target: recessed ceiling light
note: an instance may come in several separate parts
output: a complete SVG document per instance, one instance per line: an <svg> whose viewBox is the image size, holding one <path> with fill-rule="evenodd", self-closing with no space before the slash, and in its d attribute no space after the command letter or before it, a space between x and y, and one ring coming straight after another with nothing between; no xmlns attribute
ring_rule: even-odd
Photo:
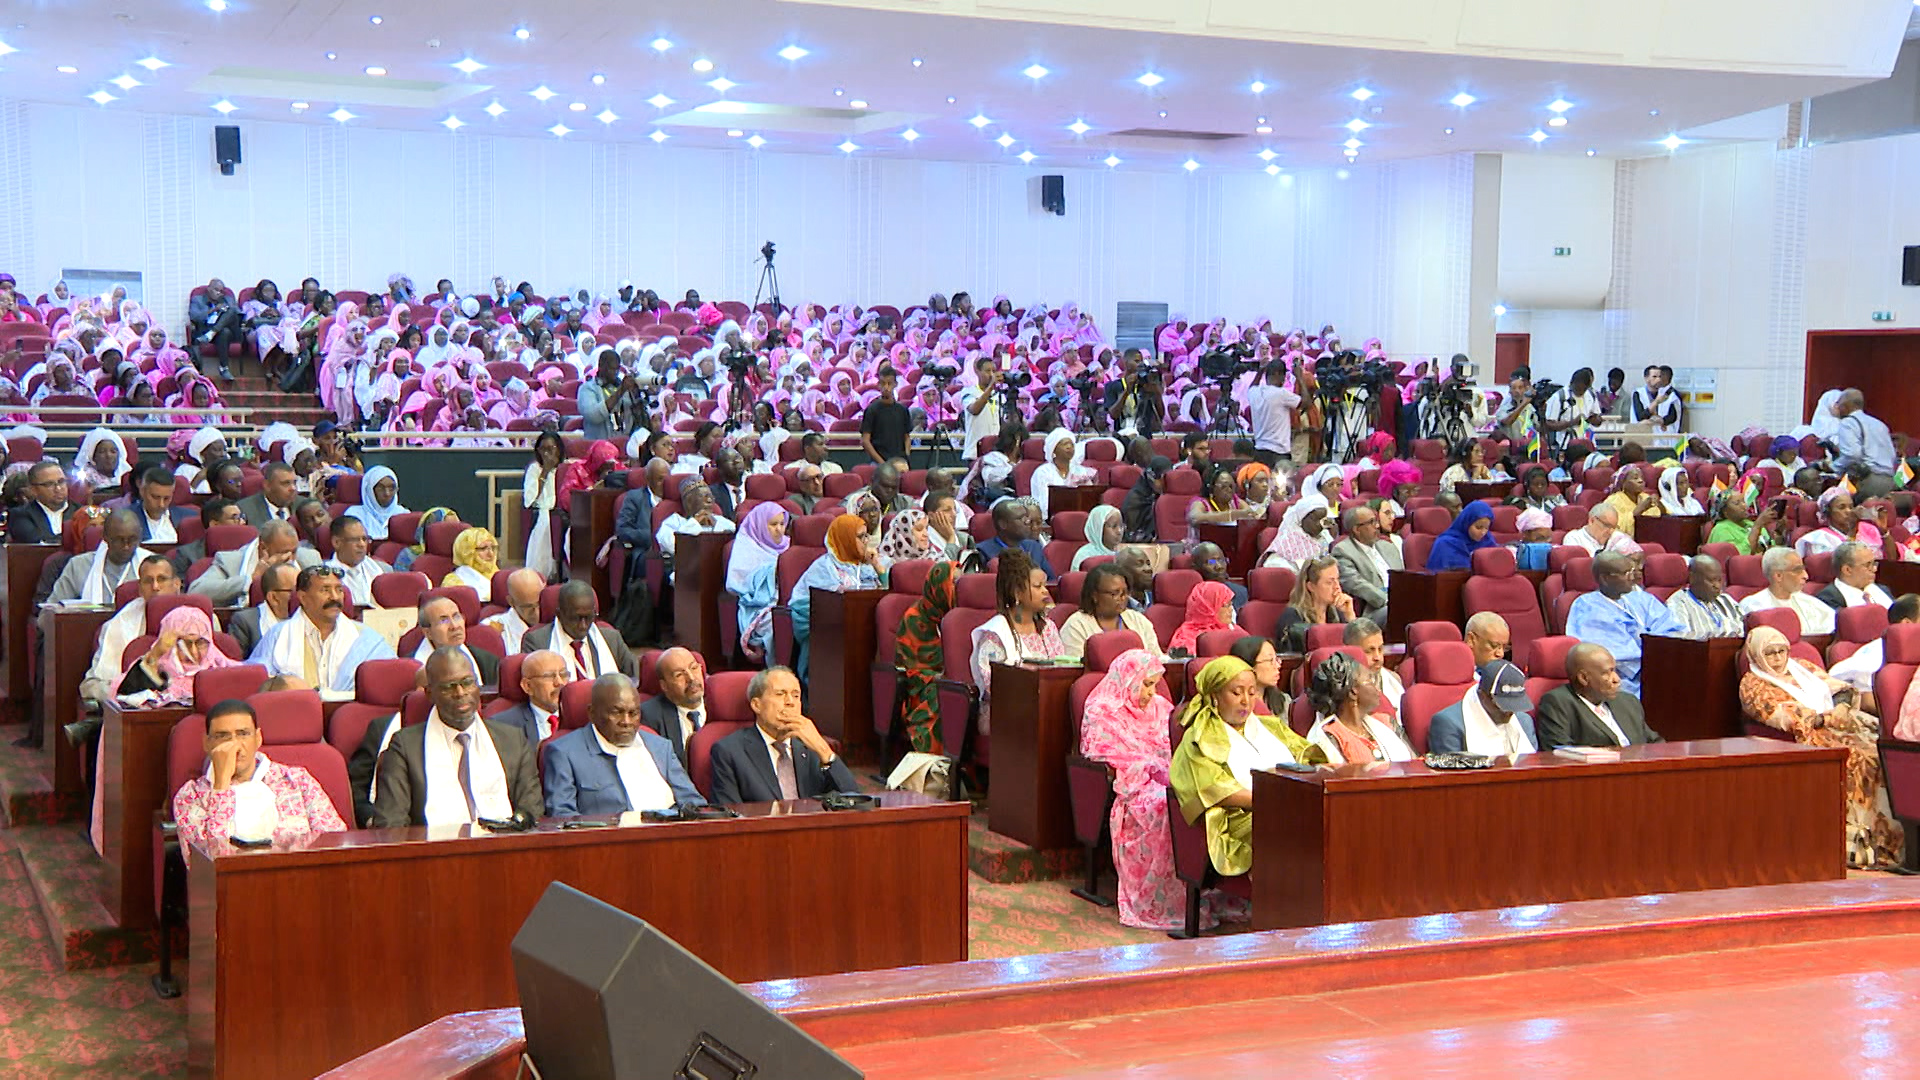
<svg viewBox="0 0 1920 1080"><path fill-rule="evenodd" d="M1268 117L1263 115L1256 118L1256 124L1268 124Z"/></svg>
<svg viewBox="0 0 1920 1080"><path fill-rule="evenodd" d="M604 108L601 112L597 114L595 118L604 124L609 125L619 119L618 115L609 108Z"/></svg>
<svg viewBox="0 0 1920 1080"><path fill-rule="evenodd" d="M367 66L364 70L366 75L379 77L387 75L387 69L381 66Z"/></svg>
<svg viewBox="0 0 1920 1080"><path fill-rule="evenodd" d="M485 107L484 111L496 119L508 110L496 100Z"/></svg>
<svg viewBox="0 0 1920 1080"><path fill-rule="evenodd" d="M1686 141L1674 134L1671 134L1659 143L1671 152L1677 150L1680 146L1685 145Z"/></svg>
<svg viewBox="0 0 1920 1080"><path fill-rule="evenodd" d="M1249 88L1251 93L1259 94L1264 93L1268 86L1262 81L1254 81Z"/></svg>
<svg viewBox="0 0 1920 1080"><path fill-rule="evenodd" d="M1549 136L1542 130L1536 129L1526 137L1538 144L1544 142Z"/></svg>
<svg viewBox="0 0 1920 1080"><path fill-rule="evenodd" d="M732 129L727 131L728 137L737 138L742 137L744 134L743 130L737 129Z"/></svg>
<svg viewBox="0 0 1920 1080"><path fill-rule="evenodd" d="M1657 108L1655 108L1650 110L1648 115L1651 117L1656 117L1660 114L1660 110Z"/></svg>
<svg viewBox="0 0 1920 1080"><path fill-rule="evenodd" d="M118 100L116 96L109 93L103 89L98 90L87 96L96 103L103 106L111 101Z"/></svg>
<svg viewBox="0 0 1920 1080"><path fill-rule="evenodd" d="M809 55L809 50L797 45L789 45L779 51L777 55L789 61L797 61Z"/></svg>
<svg viewBox="0 0 1920 1080"><path fill-rule="evenodd" d="M1024 164L1031 164L1037 157L1030 151L1024 150L1018 157Z"/></svg>
<svg viewBox="0 0 1920 1080"><path fill-rule="evenodd" d="M1357 101L1364 102L1375 96L1375 92L1369 88L1362 86L1351 92L1350 96Z"/></svg>
<svg viewBox="0 0 1920 1080"><path fill-rule="evenodd" d="M1262 124L1256 127L1256 133L1264 135L1270 134L1273 132L1273 128L1269 125Z"/></svg>
<svg viewBox="0 0 1920 1080"><path fill-rule="evenodd" d="M1371 125L1366 121L1356 118L1344 125L1348 131L1356 134L1369 128Z"/></svg>
<svg viewBox="0 0 1920 1080"><path fill-rule="evenodd" d="M1156 86L1164 82L1164 78L1156 73L1150 71L1138 77L1135 81L1144 87L1151 88Z"/></svg>
<svg viewBox="0 0 1920 1080"><path fill-rule="evenodd" d="M1345 181L1350 178L1350 172L1345 169L1338 169L1335 174L1337 179Z"/></svg>
<svg viewBox="0 0 1920 1080"><path fill-rule="evenodd" d="M61 65L56 68L57 72L63 74L77 74L78 68L70 65Z"/></svg>
<svg viewBox="0 0 1920 1080"><path fill-rule="evenodd" d="M1351 138L1343 144L1346 149L1350 151L1355 151L1365 144L1356 138Z"/></svg>
<svg viewBox="0 0 1920 1080"><path fill-rule="evenodd" d="M981 129L993 122L983 114L977 114L967 122L978 129Z"/></svg>
<svg viewBox="0 0 1920 1080"><path fill-rule="evenodd" d="M1590 157L1596 156L1596 150L1593 148L1588 148L1585 152L1585 156ZM1916 0L1917 3L1920 3L1920 0Z"/></svg>
<svg viewBox="0 0 1920 1080"><path fill-rule="evenodd" d="M1558 114L1564 113L1573 107L1573 104L1563 99L1557 99L1547 106L1549 110Z"/></svg>
<svg viewBox="0 0 1920 1080"><path fill-rule="evenodd" d="M1508 308L1503 304L1496 304L1493 309L1493 314L1497 317L1502 317L1508 313Z"/></svg>
<svg viewBox="0 0 1920 1080"><path fill-rule="evenodd" d="M562 123L557 123L547 130L557 137L563 137L573 131Z"/></svg>
<svg viewBox="0 0 1920 1080"><path fill-rule="evenodd" d="M860 148L850 140L845 140L836 147L844 153L850 154Z"/></svg>
<svg viewBox="0 0 1920 1080"><path fill-rule="evenodd" d="M922 58L916 57L911 59L911 65L916 68L922 67L924 62Z"/></svg>
<svg viewBox="0 0 1920 1080"><path fill-rule="evenodd" d="M1004 132L994 141L1003 148L1009 148L1015 140L1008 134Z"/></svg>
<svg viewBox="0 0 1920 1080"><path fill-rule="evenodd" d="M1116 167L1121 163L1121 159L1111 153L1104 159L1103 163L1110 168Z"/></svg>
<svg viewBox="0 0 1920 1080"><path fill-rule="evenodd" d="M746 140L751 147L757 149L765 145L766 140L757 134L755 134Z"/></svg>
<svg viewBox="0 0 1920 1080"><path fill-rule="evenodd" d="M383 17L377 14L369 16L369 22L373 25L381 25L383 22Z"/></svg>
<svg viewBox="0 0 1920 1080"><path fill-rule="evenodd" d="M466 125L456 115L450 114L441 121L441 125L450 131L455 131Z"/></svg>
<svg viewBox="0 0 1920 1080"><path fill-rule="evenodd" d="M1443 134L1450 135L1454 134L1455 130L1453 127L1447 127L1443 129Z"/></svg>
<svg viewBox="0 0 1920 1080"><path fill-rule="evenodd" d="M1158 117L1162 119L1167 118L1168 113L1164 110L1158 111Z"/></svg>
<svg viewBox="0 0 1920 1080"><path fill-rule="evenodd" d="M662 143L668 139L669 135L663 131L656 129L647 137L652 141L658 144Z"/></svg>
<svg viewBox="0 0 1920 1080"><path fill-rule="evenodd" d="M1266 168L1267 175L1278 175L1281 171L1279 166L1270 164Z"/></svg>
<svg viewBox="0 0 1920 1080"><path fill-rule="evenodd" d="M1568 120L1565 116L1553 116L1547 122L1548 126L1557 127L1567 126Z"/></svg>
<svg viewBox="0 0 1920 1080"><path fill-rule="evenodd" d="M1091 129L1083 120L1076 119L1072 124L1068 125L1068 129L1077 135L1083 135Z"/></svg>
<svg viewBox="0 0 1920 1080"><path fill-rule="evenodd" d="M302 101L295 101L291 103L291 109L296 112L300 111L304 111L310 107L308 102Z"/></svg>
<svg viewBox="0 0 1920 1080"><path fill-rule="evenodd" d="M1036 80L1042 79L1049 73L1049 69L1037 63L1024 68L1022 73L1031 79Z"/></svg>
<svg viewBox="0 0 1920 1080"><path fill-rule="evenodd" d="M863 110L868 108L868 104L865 100L855 99L849 102L850 107L857 110Z"/></svg>
<svg viewBox="0 0 1920 1080"><path fill-rule="evenodd" d="M468 57L456 62L451 65L463 74L470 76L483 69L487 66Z"/></svg>
<svg viewBox="0 0 1920 1080"><path fill-rule="evenodd" d="M591 76L591 81L593 85L604 85L606 81L606 76L602 73L596 73Z"/></svg>
<svg viewBox="0 0 1920 1080"><path fill-rule="evenodd" d="M337 53L329 51L324 54L325 59L329 61L333 61L337 60Z"/></svg>
<svg viewBox="0 0 1920 1080"><path fill-rule="evenodd" d="M515 29L513 33L515 38L523 42L529 40L531 36L530 30L525 27L520 27Z"/></svg>
<svg viewBox="0 0 1920 1080"><path fill-rule="evenodd" d="M650 42L650 47L659 52L664 52L669 50L673 47L673 43L669 40L663 37L659 37Z"/></svg>
<svg viewBox="0 0 1920 1080"><path fill-rule="evenodd" d="M952 96L948 96L946 99L947 104L951 105L956 103L956 98Z"/></svg>
<svg viewBox="0 0 1920 1080"><path fill-rule="evenodd" d="M1268 147L1258 152L1258 156L1264 161L1270 162L1274 160L1278 155Z"/></svg>
<svg viewBox="0 0 1920 1080"><path fill-rule="evenodd" d="M118 87L124 92L136 87L142 85L139 81L126 74L124 74L109 81L114 85Z"/></svg>
<svg viewBox="0 0 1920 1080"><path fill-rule="evenodd" d="M1354 161L1359 151L1355 149L1346 149L1343 152L1349 162Z"/></svg>
<svg viewBox="0 0 1920 1080"><path fill-rule="evenodd" d="M921 136L914 128L909 128L901 133L902 139L910 143L916 142Z"/></svg>
<svg viewBox="0 0 1920 1080"><path fill-rule="evenodd" d="M1182 168L1189 172L1197 170L1200 166L1196 160L1190 158L1182 164Z"/></svg>
<svg viewBox="0 0 1920 1080"><path fill-rule="evenodd" d="M227 0L206 0L206 5L208 9L217 13L224 12L227 8Z"/></svg>
<svg viewBox="0 0 1920 1080"><path fill-rule="evenodd" d="M239 108L229 100L223 99L210 106L216 111L223 115L227 115Z"/></svg>
<svg viewBox="0 0 1920 1080"><path fill-rule="evenodd" d="M352 113L343 106L338 108L328 115L333 119L340 123L344 123L355 118L356 114Z"/></svg>
<svg viewBox="0 0 1920 1080"><path fill-rule="evenodd" d="M657 109L662 109L674 103L673 99L662 93L657 93L646 101Z"/></svg>
<svg viewBox="0 0 1920 1080"><path fill-rule="evenodd" d="M738 84L722 76L714 79L706 84L716 91L724 94Z"/></svg>
<svg viewBox="0 0 1920 1080"><path fill-rule="evenodd" d="M534 96L539 101L544 102L556 96L556 93L543 84L528 92L530 96Z"/></svg>
<svg viewBox="0 0 1920 1080"><path fill-rule="evenodd" d="M135 62L140 66L150 71L157 71L170 65L169 63L153 55Z"/></svg>
<svg viewBox="0 0 1920 1080"><path fill-rule="evenodd" d="M587 107L584 102L574 101L569 104L569 110L577 112L584 112Z"/></svg>
<svg viewBox="0 0 1920 1080"><path fill-rule="evenodd" d="M1474 95L1462 91L1450 99L1450 103L1459 108L1465 108L1475 103L1477 99Z"/></svg>
<svg viewBox="0 0 1920 1080"><path fill-rule="evenodd" d="M841 87L837 87L832 91L836 97L845 97L845 90Z"/></svg>
<svg viewBox="0 0 1920 1080"><path fill-rule="evenodd" d="M704 58L699 58L692 62L692 69L696 72L703 73L711 71L714 66L711 60Z"/></svg>

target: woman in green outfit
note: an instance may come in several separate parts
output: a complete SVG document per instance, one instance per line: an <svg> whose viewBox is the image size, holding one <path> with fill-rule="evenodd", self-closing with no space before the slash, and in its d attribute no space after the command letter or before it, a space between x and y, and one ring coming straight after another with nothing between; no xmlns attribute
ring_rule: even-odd
<svg viewBox="0 0 1920 1080"><path fill-rule="evenodd" d="M1712 512L1714 523L1703 543L1730 543L1743 555L1755 554L1784 541L1785 527L1770 502L1757 518L1737 488L1731 488L1714 497Z"/></svg>

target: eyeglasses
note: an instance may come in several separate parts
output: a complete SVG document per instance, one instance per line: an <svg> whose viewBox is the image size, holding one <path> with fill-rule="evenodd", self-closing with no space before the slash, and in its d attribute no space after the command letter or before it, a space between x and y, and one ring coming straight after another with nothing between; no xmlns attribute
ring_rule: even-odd
<svg viewBox="0 0 1920 1080"><path fill-rule="evenodd" d="M475 689L479 685L477 679L471 676L434 683L436 689L444 691L465 691Z"/></svg>

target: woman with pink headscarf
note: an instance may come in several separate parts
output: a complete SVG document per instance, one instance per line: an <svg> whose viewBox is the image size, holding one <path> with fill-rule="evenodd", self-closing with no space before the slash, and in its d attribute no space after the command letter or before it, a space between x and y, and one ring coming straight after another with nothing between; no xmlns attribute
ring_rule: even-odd
<svg viewBox="0 0 1920 1080"><path fill-rule="evenodd" d="M349 426L357 419L353 385L357 365L366 354L367 326L356 319L345 327L325 356L319 376L320 395L324 405L332 409L341 426Z"/></svg>
<svg viewBox="0 0 1920 1080"><path fill-rule="evenodd" d="M155 326L148 330L139 347L131 356L132 363L148 373L149 380L158 388L159 382L183 368L191 368L191 363L186 353L169 342L165 328Z"/></svg>
<svg viewBox="0 0 1920 1080"><path fill-rule="evenodd" d="M618 315L614 313L611 299L602 295L594 303L582 320L582 326L589 331L597 334L601 327L611 324L619 325L623 322Z"/></svg>
<svg viewBox="0 0 1920 1080"><path fill-rule="evenodd" d="M107 329L107 336L119 342L124 348L133 349L141 345L152 322L151 318L137 301L127 300L122 303L117 324ZM76 311L74 317L75 326L83 321L82 312Z"/></svg>

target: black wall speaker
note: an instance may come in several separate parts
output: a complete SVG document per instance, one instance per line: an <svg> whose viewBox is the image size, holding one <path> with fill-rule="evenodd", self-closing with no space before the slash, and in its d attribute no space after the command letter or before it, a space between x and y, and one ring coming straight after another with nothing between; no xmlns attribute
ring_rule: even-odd
<svg viewBox="0 0 1920 1080"><path fill-rule="evenodd" d="M1066 198L1064 188L1064 177L1060 175L1042 175L1041 180L1041 203L1043 210L1063 217L1066 212Z"/></svg>
<svg viewBox="0 0 1920 1080"><path fill-rule="evenodd" d="M240 130L238 126L218 125L214 128L215 138L215 156L222 175L234 176L235 166L242 161Z"/></svg>
<svg viewBox="0 0 1920 1080"><path fill-rule="evenodd" d="M529 1057L547 1080L666 1080L677 1077L722 1080L759 1076L767 1080L860 1080L863 1074L689 952L641 920L559 882L552 882L511 943Z"/></svg>
<svg viewBox="0 0 1920 1080"><path fill-rule="evenodd" d="M1904 253L1902 282L1904 286L1920 286L1920 245L1904 247Z"/></svg>

